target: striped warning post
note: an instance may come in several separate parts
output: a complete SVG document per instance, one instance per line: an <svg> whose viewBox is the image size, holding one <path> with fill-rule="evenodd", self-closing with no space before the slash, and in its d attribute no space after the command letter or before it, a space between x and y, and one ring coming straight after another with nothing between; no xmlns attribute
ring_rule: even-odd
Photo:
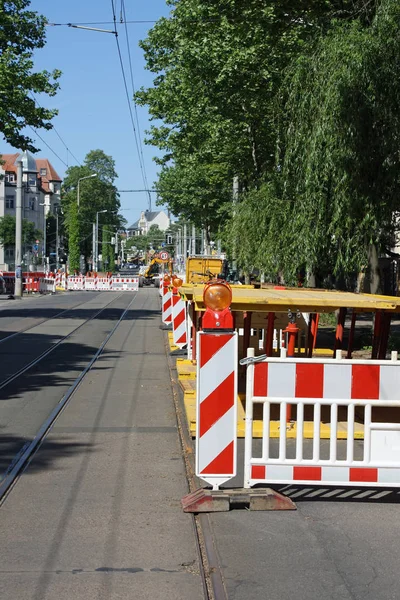
<svg viewBox="0 0 400 600"><path fill-rule="evenodd" d="M162 320L164 324L170 324L172 321L172 294L169 288L169 284L164 282L162 288L163 286L162 305Z"/></svg>
<svg viewBox="0 0 400 600"><path fill-rule="evenodd" d="M186 307L185 303L182 299L177 290L174 287L172 294L172 315L173 335L173 339L174 343L177 347L181 348L187 344L186 323Z"/></svg>
<svg viewBox="0 0 400 600"><path fill-rule="evenodd" d="M213 333L197 332L198 357L197 365L196 448L196 474L216 489L222 484L236 475L236 459L237 447L236 438L237 416L236 398L237 382L237 333Z"/></svg>

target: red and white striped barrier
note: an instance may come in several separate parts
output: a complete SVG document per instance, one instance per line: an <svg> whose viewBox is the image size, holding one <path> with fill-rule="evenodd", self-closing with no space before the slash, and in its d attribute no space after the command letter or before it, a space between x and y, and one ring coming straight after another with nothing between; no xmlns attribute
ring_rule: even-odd
<svg viewBox="0 0 400 600"><path fill-rule="evenodd" d="M196 475L212 485L215 490L222 484L236 475L236 463L237 445L236 441L237 421L237 408L236 404L237 384L237 333L212 333L198 332L197 337L198 356L197 365L196 446Z"/></svg>
<svg viewBox="0 0 400 600"><path fill-rule="evenodd" d="M81 276L69 276L67 279L67 289L70 290L78 291L85 290L85 277Z"/></svg>
<svg viewBox="0 0 400 600"><path fill-rule="evenodd" d="M91 277L86 276L85 279L85 290L97 290L98 288L98 278L94 276L89 276Z"/></svg>
<svg viewBox="0 0 400 600"><path fill-rule="evenodd" d="M400 424L395 417L400 408L400 361L359 361L304 359L270 358L261 362L247 364L245 458L245 488L260 483L304 484L345 485L400 487ZM253 455L252 425L254 407L257 403L263 405L263 433L261 458ZM287 449L287 405L296 406L295 455ZM313 430L312 457L304 458L304 432L305 412L312 407ZM338 459L337 441L339 421L338 415L342 410L346 414L347 437L345 457ZM278 451L271 446L269 437L271 409L275 406L279 407L280 422ZM356 425L357 410L363 413L363 441L358 444L359 455L355 457L354 436ZM330 422L330 438L329 449L322 447L320 433L322 423ZM397 412L384 410L384 423L381 416L378 421L375 410L396 408Z"/></svg>
<svg viewBox="0 0 400 600"><path fill-rule="evenodd" d="M172 296L172 314L173 336L173 340L175 345L180 348L184 347L187 343L187 334L186 329L187 325L186 316L186 307L184 302L176 289L173 289Z"/></svg>
<svg viewBox="0 0 400 600"><path fill-rule="evenodd" d="M139 277L127 278L113 277L111 281L111 287L112 291L138 291L139 287Z"/></svg>
<svg viewBox="0 0 400 600"><path fill-rule="evenodd" d="M169 288L169 284L164 282L163 281L162 288L162 320L164 324L170 324L172 321L172 293Z"/></svg>
<svg viewBox="0 0 400 600"><path fill-rule="evenodd" d="M110 291L112 286L112 279L107 277L98 277L97 282L97 290L104 291Z"/></svg>
<svg viewBox="0 0 400 600"><path fill-rule="evenodd" d="M55 279L53 278L40 278L39 281L39 289L40 293L55 293L56 289Z"/></svg>

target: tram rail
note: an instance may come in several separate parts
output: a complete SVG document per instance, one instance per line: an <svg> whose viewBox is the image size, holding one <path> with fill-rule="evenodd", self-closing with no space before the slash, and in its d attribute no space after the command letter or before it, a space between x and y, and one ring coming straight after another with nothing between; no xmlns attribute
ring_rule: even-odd
<svg viewBox="0 0 400 600"><path fill-rule="evenodd" d="M100 315L104 311L109 308L111 304L117 301L123 294L122 293L115 297L106 305L100 309L70 332L61 338L53 344L46 350L30 362L4 380L0 382L0 390L4 389L9 384L28 371L40 362L55 350L59 346L83 327ZM38 326L37 324L19 333L24 333ZM45 322L50 319L42 321ZM53 320L55 317L51 317Z"/></svg>
<svg viewBox="0 0 400 600"><path fill-rule="evenodd" d="M4 478L0 483L0 506L2 505L20 476L28 466L34 455L40 447L45 439L47 434L61 413L66 407L74 393L86 375L101 355L106 345L124 319L136 297L135 294L114 325L103 341L94 355L86 366L75 380L44 422L31 442L25 445L10 466ZM113 302L120 298L124 294L120 294L94 315L54 346L50 349L52 350L89 321L93 319L106 309ZM50 352L47 352L25 368L25 372Z"/></svg>

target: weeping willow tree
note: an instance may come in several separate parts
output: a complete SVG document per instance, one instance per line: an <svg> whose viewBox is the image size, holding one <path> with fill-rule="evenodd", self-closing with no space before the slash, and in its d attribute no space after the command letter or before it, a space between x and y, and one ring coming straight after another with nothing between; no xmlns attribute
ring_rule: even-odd
<svg viewBox="0 0 400 600"><path fill-rule="evenodd" d="M350 23L336 22L302 55L296 58L287 70L280 92L276 97L277 145L275 171L266 175L266 183L257 190L244 194L229 224L228 239L241 239L237 254L239 264L247 271L256 266L274 280L280 272L287 283L296 283L300 271L316 275L317 283L322 284L332 277L339 286L348 285L351 275L366 269L371 257L389 247L394 228L394 213L399 210L400 176L398 134L400 122L400 9L397 0L383 0L377 6L374 18L356 20Z"/></svg>
<svg viewBox="0 0 400 600"><path fill-rule="evenodd" d="M287 204L286 235L298 264L323 277L331 273L340 277L365 269L374 247L380 252L387 247L393 232L393 214L399 207L400 178L398 137L400 111L400 8L396 0L387 0L382 2L371 25L367 27L358 22L339 24L320 40L312 54L298 59L285 80L280 145L282 149L277 157L281 172L283 198ZM293 269L282 256L285 271L292 275Z"/></svg>

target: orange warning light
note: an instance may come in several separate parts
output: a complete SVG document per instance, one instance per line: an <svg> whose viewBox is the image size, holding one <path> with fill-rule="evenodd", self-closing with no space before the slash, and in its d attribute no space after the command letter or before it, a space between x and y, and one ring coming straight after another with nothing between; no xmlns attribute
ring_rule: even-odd
<svg viewBox="0 0 400 600"><path fill-rule="evenodd" d="M226 282L217 280L206 285L203 294L203 299L206 309L202 321L203 329L218 329L229 330L233 329L233 317L230 308L232 300L232 292L230 287Z"/></svg>
<svg viewBox="0 0 400 600"><path fill-rule="evenodd" d="M182 286L183 282L183 281L180 277L174 276L172 280L172 283L175 288L178 288Z"/></svg>

